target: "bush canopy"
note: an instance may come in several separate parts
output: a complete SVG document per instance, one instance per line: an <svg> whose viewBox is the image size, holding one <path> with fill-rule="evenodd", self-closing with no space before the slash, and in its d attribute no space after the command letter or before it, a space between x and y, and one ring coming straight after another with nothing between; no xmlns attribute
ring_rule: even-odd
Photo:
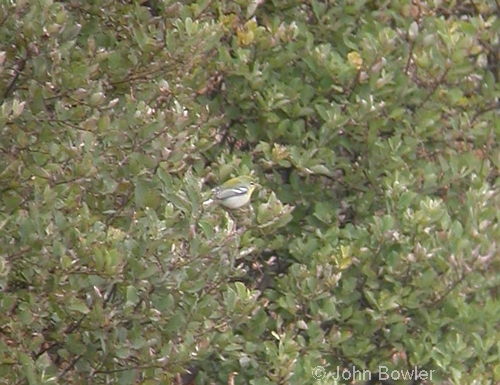
<svg viewBox="0 0 500 385"><path fill-rule="evenodd" d="M500 382L499 214L500 118L500 5L494 1L252 0L137 1L95 0L87 1L19 0L0 3L0 384L330 384L334 383L435 384L494 384ZM259 184L248 207L230 212L209 203L212 188L232 177L251 174ZM417 380L402 374L418 370Z"/></svg>

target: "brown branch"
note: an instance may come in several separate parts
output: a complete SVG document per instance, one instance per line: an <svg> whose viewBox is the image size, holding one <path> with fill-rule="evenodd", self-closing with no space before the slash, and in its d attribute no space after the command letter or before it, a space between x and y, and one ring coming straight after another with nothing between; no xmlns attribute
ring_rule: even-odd
<svg viewBox="0 0 500 385"><path fill-rule="evenodd" d="M3 96L3 98L2 102L10 96L13 92L16 86L16 84L22 71L24 70L27 59L23 58L18 61L17 65L17 69L14 69L15 73L14 77L8 87Z"/></svg>

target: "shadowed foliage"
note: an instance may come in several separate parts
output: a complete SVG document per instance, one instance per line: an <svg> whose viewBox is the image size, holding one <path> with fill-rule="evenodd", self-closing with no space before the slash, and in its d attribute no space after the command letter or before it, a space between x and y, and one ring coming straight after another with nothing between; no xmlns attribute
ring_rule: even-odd
<svg viewBox="0 0 500 385"><path fill-rule="evenodd" d="M499 220L500 110L500 5L492 1L420 1L312 0L84 1L2 1L0 11L0 384L330 384L327 373L369 370L373 378L343 378L340 383L449 384L492 384L500 382ZM251 174L259 183L249 207L231 212L207 203L213 187L233 176ZM416 367L434 377L382 379L383 371L408 371Z"/></svg>

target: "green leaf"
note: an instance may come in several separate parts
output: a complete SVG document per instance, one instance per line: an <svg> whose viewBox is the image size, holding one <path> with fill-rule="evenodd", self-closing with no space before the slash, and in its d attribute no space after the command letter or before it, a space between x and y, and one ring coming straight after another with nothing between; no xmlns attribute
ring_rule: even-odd
<svg viewBox="0 0 500 385"><path fill-rule="evenodd" d="M22 352L18 352L17 356L22 366L23 370L23 375L26 376L27 381L28 379L28 384L33 385L37 385L38 383L36 376L34 365L34 364L30 357L26 354Z"/></svg>

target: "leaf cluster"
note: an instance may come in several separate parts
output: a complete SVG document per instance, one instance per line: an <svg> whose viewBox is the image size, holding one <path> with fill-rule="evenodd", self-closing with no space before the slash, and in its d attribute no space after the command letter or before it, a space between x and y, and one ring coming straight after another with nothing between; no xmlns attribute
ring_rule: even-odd
<svg viewBox="0 0 500 385"><path fill-rule="evenodd" d="M500 197L498 191L500 66L499 7L492 2L308 1L110 1L23 1L0 4L0 313L0 383L11 384L160 384L299 384L317 382L312 373L315 367L367 370L375 375L383 365L393 371L417 367L434 373L433 383L493 383L500 382L498 241ZM249 207L232 213L207 204L211 188L229 178L250 173L260 182Z"/></svg>

